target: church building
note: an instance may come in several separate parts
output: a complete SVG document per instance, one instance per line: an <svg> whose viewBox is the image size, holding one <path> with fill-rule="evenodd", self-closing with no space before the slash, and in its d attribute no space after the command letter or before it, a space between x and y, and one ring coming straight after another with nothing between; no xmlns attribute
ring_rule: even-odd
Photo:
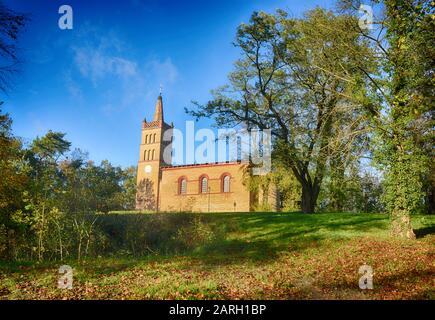
<svg viewBox="0 0 435 320"><path fill-rule="evenodd" d="M245 212L252 211L259 198L257 194L248 190L244 178L248 163L244 161L231 161L200 164L172 165L172 159L169 164L164 161L164 151L171 149L172 136L164 138L164 134L171 134L173 127L165 122L164 117L162 96L160 94L156 103L154 117L149 123L145 119L142 123L142 129L140 149L140 156L137 168L137 178L138 190L136 198L136 209L160 212Z"/></svg>

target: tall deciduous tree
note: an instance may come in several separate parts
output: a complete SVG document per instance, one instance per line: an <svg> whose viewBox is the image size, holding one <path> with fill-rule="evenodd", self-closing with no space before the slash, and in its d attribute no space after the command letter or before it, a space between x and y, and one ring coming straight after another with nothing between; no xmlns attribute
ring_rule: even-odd
<svg viewBox="0 0 435 320"><path fill-rule="evenodd" d="M435 49L433 45L435 38L434 2L427 0L386 0L382 1L369 1L375 15L372 28L362 29L357 23L352 28L359 32L361 37L367 41L376 53L381 72L376 74L362 66L357 66L365 73L365 80L371 84L358 97L365 109L371 114L370 122L377 135L376 160L385 172L385 202L392 219L392 234L399 237L414 238L411 222L410 214L420 210L424 198L423 183L430 174L429 160L433 155L433 118ZM341 0L341 7L349 12L356 12L361 2L353 0Z"/></svg>
<svg viewBox="0 0 435 320"><path fill-rule="evenodd" d="M32 227L37 237L37 252L38 260L42 260L44 256L44 252L46 248L45 243L49 235L49 227L52 222L59 218L59 213L57 205L58 195L62 192L63 188L59 167L59 162L63 158L70 147L71 143L66 140L64 133L49 131L45 136L36 138L32 143L26 157L31 167L32 186L28 201L26 208L32 210Z"/></svg>
<svg viewBox="0 0 435 320"><path fill-rule="evenodd" d="M17 138L12 135L11 127L12 121L8 114L3 114L0 109L0 255L3 251L8 258L12 258L13 254L13 247L12 243L16 240L16 236L22 226L23 219L22 210L24 207L22 196L28 185L28 178L25 164L22 160L23 156L23 152L21 143Z"/></svg>
<svg viewBox="0 0 435 320"><path fill-rule="evenodd" d="M196 117L214 117L218 125L232 125L247 124L249 128L271 129L274 140L274 159L290 169L302 187L301 200L302 210L307 213L314 212L326 168L334 147L334 153L345 153L355 145L356 132L362 131L362 117L350 98L356 84L363 85L361 71L355 68L355 59L363 59L359 62L369 68L371 63L370 59L364 58L370 50L349 27L357 20L349 16L336 16L330 12L318 8L308 12L303 19L291 19L281 10L275 16L264 13L253 13L249 24L243 24L238 28L236 44L242 51L242 58L236 62L234 71L229 76L230 84L214 91L214 99L205 105L196 104L198 109L188 111ZM354 79L350 80L335 74L352 75ZM362 52L358 57L352 52Z"/></svg>

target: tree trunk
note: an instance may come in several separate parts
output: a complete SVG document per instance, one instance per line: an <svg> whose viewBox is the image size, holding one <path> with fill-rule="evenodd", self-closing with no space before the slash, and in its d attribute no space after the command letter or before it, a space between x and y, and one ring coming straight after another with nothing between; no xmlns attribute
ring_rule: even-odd
<svg viewBox="0 0 435 320"><path fill-rule="evenodd" d="M414 233L412 228L411 221L409 213L404 210L394 210L391 215L391 232L392 236L397 237L411 239L415 239L416 237Z"/></svg>
<svg viewBox="0 0 435 320"><path fill-rule="evenodd" d="M391 216L391 235L395 237L410 239L415 239L416 237L413 231L411 223L411 213L418 210L418 206L417 202L422 198L423 194L420 184L420 178L421 172L412 161L419 161L419 159L412 156L413 150L406 150L404 146L406 141L403 136L399 136L397 146L391 162L393 162L390 167L387 178L390 183L387 184L386 193L389 197L390 201L389 211Z"/></svg>
<svg viewBox="0 0 435 320"><path fill-rule="evenodd" d="M317 200L319 192L319 187L318 189L315 185L314 187L307 184L303 184L302 187L301 206L303 213L314 213Z"/></svg>
<svg viewBox="0 0 435 320"><path fill-rule="evenodd" d="M13 259L13 253L14 243L13 245L14 234L13 230L8 228L8 226L6 226L6 253L7 259L12 261Z"/></svg>
<svg viewBox="0 0 435 320"><path fill-rule="evenodd" d="M430 214L435 214L435 189L434 182L431 181L431 184L428 189L427 196L427 201L428 205L427 206L428 210L427 213Z"/></svg>

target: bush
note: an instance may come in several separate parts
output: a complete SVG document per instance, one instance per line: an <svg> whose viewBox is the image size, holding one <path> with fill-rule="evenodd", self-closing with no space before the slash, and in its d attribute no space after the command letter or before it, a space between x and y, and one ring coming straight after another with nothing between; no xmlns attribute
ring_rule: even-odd
<svg viewBox="0 0 435 320"><path fill-rule="evenodd" d="M205 245L211 242L215 238L215 234L212 229L209 225L203 222L200 216L195 216L187 225L180 228L177 233L176 241L181 243L186 249L194 249L201 246Z"/></svg>
<svg viewBox="0 0 435 320"><path fill-rule="evenodd" d="M47 231L44 235L42 246L42 254L38 255L40 242L32 229L27 231L26 246L16 246L21 249L11 258L15 260L53 260L74 259L81 260L88 257L123 255L141 256L152 254L169 254L185 252L191 250L195 250L208 244L224 232L225 226L211 223L206 215L186 213L139 214L133 213L123 214L58 214L54 220L47 224ZM4 230L0 227L0 249L5 251L7 237ZM14 241L20 241L15 236ZM5 259L12 259L4 256Z"/></svg>

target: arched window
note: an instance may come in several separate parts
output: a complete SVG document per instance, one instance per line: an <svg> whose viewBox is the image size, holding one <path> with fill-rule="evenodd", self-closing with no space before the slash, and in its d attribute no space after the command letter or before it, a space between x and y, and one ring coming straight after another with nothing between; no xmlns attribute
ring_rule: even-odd
<svg viewBox="0 0 435 320"><path fill-rule="evenodd" d="M207 193L208 191L208 180L206 176L202 176L200 179L200 193Z"/></svg>
<svg viewBox="0 0 435 320"><path fill-rule="evenodd" d="M147 153L147 151L145 150L143 155L143 159L144 161L148 159L146 159Z"/></svg>
<svg viewBox="0 0 435 320"><path fill-rule="evenodd" d="M157 142L156 141L156 134L154 134L153 137L153 143Z"/></svg>
<svg viewBox="0 0 435 320"><path fill-rule="evenodd" d="M178 191L179 189L179 194L186 194L187 186L187 179L185 177L181 177L179 180L179 186Z"/></svg>
<svg viewBox="0 0 435 320"><path fill-rule="evenodd" d="M147 160L150 160L150 150L148 150L147 153Z"/></svg>
<svg viewBox="0 0 435 320"><path fill-rule="evenodd" d="M228 175L224 175L222 179L222 192L226 193L230 192L230 176Z"/></svg>
<svg viewBox="0 0 435 320"><path fill-rule="evenodd" d="M154 160L155 158L155 150L152 150L152 158L150 159Z"/></svg>
<svg viewBox="0 0 435 320"><path fill-rule="evenodd" d="M145 135L145 144L149 143L148 142L148 136L150 135Z"/></svg>

